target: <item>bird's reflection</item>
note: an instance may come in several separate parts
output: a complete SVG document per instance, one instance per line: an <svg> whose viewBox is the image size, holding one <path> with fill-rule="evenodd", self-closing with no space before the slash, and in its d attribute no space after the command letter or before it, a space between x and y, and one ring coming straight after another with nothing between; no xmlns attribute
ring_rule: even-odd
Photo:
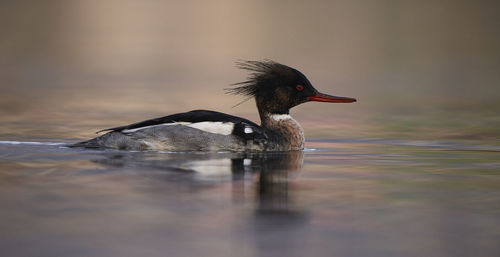
<svg viewBox="0 0 500 257"><path fill-rule="evenodd" d="M297 151L295 152L263 153L156 153L140 152L134 153L122 152L106 153L104 158L95 162L120 168L127 167L144 175L154 176L155 181L160 180L165 182L169 188L173 187L177 188L187 186L190 190L185 192L198 193L210 188L231 184L231 197L236 208L241 208L250 202L253 207L249 218L244 220L240 227L234 227L235 236L241 236L241 230L246 238L250 235L250 241L259 255L267 256L266 253L270 251L276 251L289 256L301 256L303 250L300 246L309 220L309 211L299 207L294 201L295 195L293 183L303 166L303 152Z"/></svg>
<svg viewBox="0 0 500 257"><path fill-rule="evenodd" d="M271 154L259 159L260 163L258 166L261 168L257 182L256 193L256 201L258 205L256 209L257 214L262 215L266 214L289 213L291 209L292 200L290 196L290 183L302 167L303 163L303 152L289 152L291 153Z"/></svg>
<svg viewBox="0 0 500 257"><path fill-rule="evenodd" d="M257 214L284 213L291 211L290 183L299 173L303 165L303 152L299 151L289 152L257 153L233 153L229 152L223 153L200 153L196 152L180 153L129 152L128 152L115 151L117 152L104 152L104 157L94 161L104 165L118 167L128 167L141 172L145 175L161 176L161 179L178 183L186 183L192 186L209 185L216 186L221 183L231 182L234 201L244 200L249 192L255 196L256 210ZM155 172L143 172L146 171L162 171L161 173Z"/></svg>

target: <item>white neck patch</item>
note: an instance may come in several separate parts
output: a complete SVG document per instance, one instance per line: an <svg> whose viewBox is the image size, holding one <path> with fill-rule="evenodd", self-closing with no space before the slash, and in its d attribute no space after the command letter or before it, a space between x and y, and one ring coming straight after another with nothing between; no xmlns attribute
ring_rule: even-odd
<svg viewBox="0 0 500 257"><path fill-rule="evenodd" d="M276 121L289 120L293 120L293 118L288 114L272 114L271 113L270 118Z"/></svg>

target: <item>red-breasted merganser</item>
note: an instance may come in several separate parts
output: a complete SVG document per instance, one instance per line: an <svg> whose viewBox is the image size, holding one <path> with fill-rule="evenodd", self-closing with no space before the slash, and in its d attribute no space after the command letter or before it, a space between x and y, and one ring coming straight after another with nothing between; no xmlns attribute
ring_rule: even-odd
<svg viewBox="0 0 500 257"><path fill-rule="evenodd" d="M236 62L239 68L250 71L248 80L234 84L232 88L227 89L228 93L255 98L261 121L261 127L250 120L218 112L205 110L196 110L143 121L138 123L101 130L110 132L93 139L71 145L76 147L99 148L112 148L126 150L202 151L218 151L222 150L237 151L286 151L303 149L305 140L302 126L288 114L291 108L300 104L310 101L338 103L347 103L356 102L355 98L332 96L318 92L312 85L305 75L295 69L273 61L246 61Z"/></svg>

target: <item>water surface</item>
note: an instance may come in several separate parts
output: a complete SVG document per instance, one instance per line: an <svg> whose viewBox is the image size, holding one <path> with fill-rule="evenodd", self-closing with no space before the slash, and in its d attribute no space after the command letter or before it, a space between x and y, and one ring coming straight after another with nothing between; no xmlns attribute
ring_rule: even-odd
<svg viewBox="0 0 500 257"><path fill-rule="evenodd" d="M469 143L391 140L315 140L307 142L306 151L286 153L189 153L102 151L66 148L59 143L0 141L0 248L6 256L499 256L500 249L500 148Z"/></svg>
<svg viewBox="0 0 500 257"><path fill-rule="evenodd" d="M1 1L0 8L0 256L189 256L500 256L500 87L500 32L500 1L350 1L346 0L288 1L157 1L76 0L70 1ZM292 109L292 116L303 125L307 139L307 152L256 154L230 153L179 153L100 151L64 148L63 144L89 139L94 131L195 109L213 110L260 121L253 100L232 108L244 99L225 95L223 89L246 79L246 73L233 67L236 59L260 60L268 58L301 70L320 92L358 98L355 104L308 103Z"/></svg>

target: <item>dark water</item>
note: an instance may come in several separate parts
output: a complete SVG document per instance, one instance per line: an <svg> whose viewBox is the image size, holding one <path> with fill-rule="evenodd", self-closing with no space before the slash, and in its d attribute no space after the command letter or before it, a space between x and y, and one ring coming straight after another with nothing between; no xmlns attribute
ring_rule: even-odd
<svg viewBox="0 0 500 257"><path fill-rule="evenodd" d="M257 154L241 153L176 153L101 151L66 148L57 144L4 141L0 142L0 248L3 256L500 256L500 148L454 142L365 140L315 140L307 143L307 149L303 152Z"/></svg>

